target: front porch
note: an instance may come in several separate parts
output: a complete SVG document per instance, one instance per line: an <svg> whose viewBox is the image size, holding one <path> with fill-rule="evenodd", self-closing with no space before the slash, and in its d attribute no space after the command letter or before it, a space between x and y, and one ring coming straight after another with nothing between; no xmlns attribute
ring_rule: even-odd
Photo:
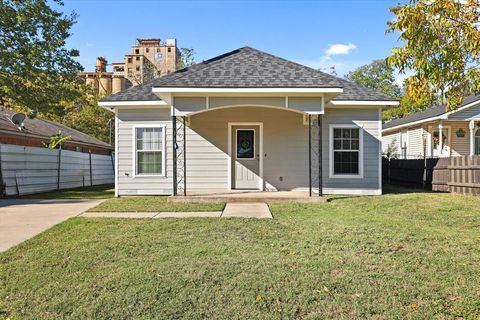
<svg viewBox="0 0 480 320"><path fill-rule="evenodd" d="M189 192L184 196L169 196L168 201L172 203L254 203L290 202L309 203L324 203L328 201L327 197L315 195L311 196L307 190L306 192L300 191L278 191L274 192L260 191L248 191L232 190L225 192Z"/></svg>

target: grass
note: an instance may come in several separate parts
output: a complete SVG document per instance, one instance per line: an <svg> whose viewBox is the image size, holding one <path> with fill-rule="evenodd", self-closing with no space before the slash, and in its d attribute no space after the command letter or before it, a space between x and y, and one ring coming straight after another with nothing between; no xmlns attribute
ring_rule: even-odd
<svg viewBox="0 0 480 320"><path fill-rule="evenodd" d="M395 193L377 197L351 197L339 198L323 204L271 204L274 220L238 219L137 219L77 218L71 219L0 255L0 318L21 319L93 318L102 319L162 318L167 319L289 319L296 318L319 319L480 319L480 197L430 193Z"/></svg>
<svg viewBox="0 0 480 320"><path fill-rule="evenodd" d="M211 211L222 211L225 204L221 203L184 204L178 203L174 204L167 202L167 196L132 196L130 197L122 197L109 199L87 211L100 212L173 212Z"/></svg>
<svg viewBox="0 0 480 320"><path fill-rule="evenodd" d="M85 187L70 189L63 190L51 192L41 193L23 196L22 198L37 199L101 199L110 198L114 196L114 185L96 185L98 186Z"/></svg>

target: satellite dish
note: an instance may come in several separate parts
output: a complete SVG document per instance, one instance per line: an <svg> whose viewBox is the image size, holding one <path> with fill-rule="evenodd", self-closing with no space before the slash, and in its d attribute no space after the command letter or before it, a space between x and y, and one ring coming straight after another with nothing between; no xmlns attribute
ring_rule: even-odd
<svg viewBox="0 0 480 320"><path fill-rule="evenodd" d="M162 60L163 56L162 53L156 53L155 56L155 60Z"/></svg>
<svg viewBox="0 0 480 320"><path fill-rule="evenodd" d="M26 117L26 115L22 113L14 113L11 118L11 122L17 126L21 131L24 126L24 121Z"/></svg>

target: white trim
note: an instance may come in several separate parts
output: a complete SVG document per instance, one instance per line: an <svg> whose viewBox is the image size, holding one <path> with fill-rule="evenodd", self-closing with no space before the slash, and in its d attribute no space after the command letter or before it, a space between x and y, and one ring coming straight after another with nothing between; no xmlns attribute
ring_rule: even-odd
<svg viewBox="0 0 480 320"><path fill-rule="evenodd" d="M333 105L339 105L360 106L366 105L375 106L397 106L400 104L399 101L393 100L384 101L380 101L374 100L376 101L362 100L330 100L329 103Z"/></svg>
<svg viewBox="0 0 480 320"><path fill-rule="evenodd" d="M434 157L450 157L452 152L452 142L451 137L452 133L451 126L446 126L442 125L442 131L446 130L448 134L446 135L448 144L447 145L449 149L447 155L443 154L443 150L440 150L440 154L436 155L434 155L433 144L433 134L434 130L439 132L439 126L435 126L431 125L427 127L427 131L429 135L429 156Z"/></svg>
<svg viewBox="0 0 480 320"><path fill-rule="evenodd" d="M329 127L329 178L334 179L338 178L343 179L362 179L364 174L363 165L363 129L361 126L354 124L330 124ZM333 132L335 128L352 128L359 129L359 174L334 174L334 163L333 158L334 160L333 136Z"/></svg>
<svg viewBox="0 0 480 320"><path fill-rule="evenodd" d="M149 101L98 101L98 105L104 107L111 107L130 106L164 106L168 105L165 101L161 100L153 100Z"/></svg>
<svg viewBox="0 0 480 320"><path fill-rule="evenodd" d="M237 159L246 160L256 160L257 158L255 155L258 146L256 146L256 136L255 131L257 130L250 128L237 128L235 131L235 144L238 148L237 144L238 134L239 129L241 131L253 131L253 137L254 149L253 158L239 158ZM237 158L237 157L238 156L234 157Z"/></svg>
<svg viewBox="0 0 480 320"><path fill-rule="evenodd" d="M262 87L254 88L214 88L182 87L153 87L152 90L153 93L343 93L343 88L338 87L336 88L280 88L266 88Z"/></svg>
<svg viewBox="0 0 480 320"><path fill-rule="evenodd" d="M470 120L469 125L469 132L470 142L469 140L470 148L470 155L474 155L475 153L475 135L476 131L475 128L475 124L474 120Z"/></svg>
<svg viewBox="0 0 480 320"><path fill-rule="evenodd" d="M259 190L264 191L263 166L264 162L263 143L263 122L228 122L228 135L227 133L228 139L228 180L227 184L228 190L232 190L232 147L233 149L232 140L232 126L259 126L259 176Z"/></svg>
<svg viewBox="0 0 480 320"><path fill-rule="evenodd" d="M139 124L134 124L132 127L133 134L132 132L133 140L132 144L133 158L132 156L133 161L132 165L133 169L132 176L133 178L140 177L166 177L166 124L162 123L155 123L149 122L151 123ZM138 128L162 128L162 141L163 139L162 148L162 172L159 174L137 174L137 151L136 146L137 142L136 129Z"/></svg>
<svg viewBox="0 0 480 320"><path fill-rule="evenodd" d="M119 124L118 111L119 110L115 109L115 141L114 139L115 147L115 154L114 173L115 193L115 197L119 197L119 184L118 180L119 170L118 172L119 165L118 161L119 157L118 153L119 147Z"/></svg>

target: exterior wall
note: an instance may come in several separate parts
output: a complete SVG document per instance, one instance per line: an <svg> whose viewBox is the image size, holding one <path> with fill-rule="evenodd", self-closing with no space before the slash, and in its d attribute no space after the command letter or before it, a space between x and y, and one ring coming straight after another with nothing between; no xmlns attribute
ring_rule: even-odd
<svg viewBox="0 0 480 320"><path fill-rule="evenodd" d="M407 132L407 142L408 140L407 149L407 158L419 158L423 157L424 149L424 137L423 139L424 129L421 127L418 127L414 128L409 128Z"/></svg>
<svg viewBox="0 0 480 320"><path fill-rule="evenodd" d="M213 110L192 115L187 130L187 144L186 151L187 191L196 192L227 191L229 186L228 122L263 122L263 176L267 190L308 190L309 183L308 174L308 127L303 120L303 114L289 110L255 107L236 107ZM366 109L338 109L330 108L323 117L323 183L326 193L360 193L379 194L381 189L380 168L381 134L378 108ZM136 109L118 110L118 195L151 194L172 194L172 131L170 109ZM363 128L363 178L346 179L330 177L330 133L329 129L331 124L353 124ZM133 126L143 124L166 124L166 176L156 177L133 177Z"/></svg>
<svg viewBox="0 0 480 320"><path fill-rule="evenodd" d="M450 128L450 154L444 156L453 156L470 155L470 138L469 121L444 121L443 124L444 128ZM425 124L420 127L408 128L408 143L407 152L408 158L418 158L423 157L423 153L424 149L423 144L423 134L425 134L426 140L426 144L425 148L427 156L431 156L431 147L432 149L431 140L431 130L438 128L438 122ZM388 144L392 142L393 138L396 138L398 143L400 135L398 130L384 135L382 141L382 149L385 153ZM465 137L457 137L456 133L460 128L465 132ZM400 155L400 148L398 152Z"/></svg>
<svg viewBox="0 0 480 320"><path fill-rule="evenodd" d="M400 138L398 130L397 132L396 132L385 134L382 137L382 152L385 153L387 152L389 146L392 145L396 146L397 151L398 153L400 152L400 148L399 144Z"/></svg>
<svg viewBox="0 0 480 320"><path fill-rule="evenodd" d="M323 155L322 159L323 163L323 185L325 189L325 193L367 193L375 194L381 192L381 113L379 109L375 108L366 109L350 108L338 108L340 109L328 108L323 117L323 146L322 151ZM353 124L363 129L363 178L330 178L330 165L329 161L330 153L330 139L329 124Z"/></svg>
<svg viewBox="0 0 480 320"><path fill-rule="evenodd" d="M170 110L169 108L159 109L149 109L140 107L133 109L121 109L117 110L117 121L118 125L117 132L117 156L118 162L117 171L117 191L118 195L141 195L164 194L171 194L173 186L172 181L172 164L173 160L172 153L172 128ZM151 125L154 124L166 125L166 161L165 166L166 172L166 176L149 176L151 177L134 176L134 163L133 126L145 124Z"/></svg>
<svg viewBox="0 0 480 320"><path fill-rule="evenodd" d="M460 122L462 121L450 122L444 122L444 126L451 126L451 137L452 143L451 152L451 156L470 155L470 135L469 122ZM461 128L465 133L465 137L457 137L456 132Z"/></svg>

